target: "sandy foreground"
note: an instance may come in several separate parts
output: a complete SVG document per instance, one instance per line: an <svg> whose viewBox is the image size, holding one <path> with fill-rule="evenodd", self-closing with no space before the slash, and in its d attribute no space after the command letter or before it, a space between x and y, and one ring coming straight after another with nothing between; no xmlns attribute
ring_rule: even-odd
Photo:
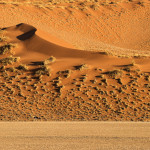
<svg viewBox="0 0 150 150"><path fill-rule="evenodd" d="M31 150L43 150L52 149L57 150L61 149L70 150L77 150L81 149L92 150L104 150L109 149L109 150L113 149L122 150L150 150L150 123L136 122L78 122L22 122L0 122L0 149L5 150L22 150L26 149Z"/></svg>

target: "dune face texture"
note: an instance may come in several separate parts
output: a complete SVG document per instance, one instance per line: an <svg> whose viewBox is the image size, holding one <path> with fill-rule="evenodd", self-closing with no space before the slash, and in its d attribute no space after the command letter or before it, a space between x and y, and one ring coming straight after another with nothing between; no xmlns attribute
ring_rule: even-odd
<svg viewBox="0 0 150 150"><path fill-rule="evenodd" d="M0 115L1 121L31 121L74 120L78 121L82 120L117 121L150 121L150 54L150 0L130 0L100 1L102 0L74 1L25 1L21 0L16 2L5 0L7 1L0 1L0 10L1 14L0 21Z"/></svg>

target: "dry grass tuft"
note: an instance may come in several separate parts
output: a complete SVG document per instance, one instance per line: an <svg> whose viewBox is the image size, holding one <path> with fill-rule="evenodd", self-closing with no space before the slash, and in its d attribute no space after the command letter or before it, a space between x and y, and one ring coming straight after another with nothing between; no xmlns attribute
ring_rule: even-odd
<svg viewBox="0 0 150 150"><path fill-rule="evenodd" d="M88 69L88 65L86 64L81 64L83 65L76 66L74 67L78 70Z"/></svg>
<svg viewBox="0 0 150 150"><path fill-rule="evenodd" d="M9 56L9 57L1 59L0 62L0 64L6 65L9 64L13 64L14 62L18 62L20 59L20 57L15 57Z"/></svg>
<svg viewBox="0 0 150 150"><path fill-rule="evenodd" d="M50 73L50 69L46 66L41 66L40 68L36 69L35 74L40 76L43 75L48 75L49 77Z"/></svg>
<svg viewBox="0 0 150 150"><path fill-rule="evenodd" d="M0 35L0 42L6 42L8 39L8 37L2 35L1 37Z"/></svg>
<svg viewBox="0 0 150 150"><path fill-rule="evenodd" d="M10 52L11 52L12 48L16 47L15 44L11 43L7 44L6 44L0 47L0 54L6 54Z"/></svg>
<svg viewBox="0 0 150 150"><path fill-rule="evenodd" d="M122 71L120 70L112 70L114 71L109 71L104 73L107 74L111 77L115 78L122 75Z"/></svg>
<svg viewBox="0 0 150 150"><path fill-rule="evenodd" d="M19 70L27 71L28 69L27 65L23 64L20 65L16 68Z"/></svg>
<svg viewBox="0 0 150 150"><path fill-rule="evenodd" d="M51 57L47 59L44 61L44 65L48 65L55 62L56 60L57 59L53 56L51 56Z"/></svg>

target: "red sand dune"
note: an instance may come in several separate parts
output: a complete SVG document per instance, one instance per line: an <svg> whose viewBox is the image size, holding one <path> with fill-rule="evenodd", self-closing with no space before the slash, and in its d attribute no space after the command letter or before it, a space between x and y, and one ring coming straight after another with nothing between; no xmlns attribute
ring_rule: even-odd
<svg viewBox="0 0 150 150"><path fill-rule="evenodd" d="M25 63L29 63L33 61L42 61L47 58L51 56L53 56L57 58L58 64L60 59L64 61L62 62L61 60L61 66L58 67L60 68L67 65L68 66L85 63L94 65L98 67L104 67L105 69L109 69L117 65L126 65L131 63L134 59L132 58L118 58L113 56L109 56L102 53L103 52L91 51L79 50L75 49L72 45L49 34L42 31L39 31L34 27L30 25L23 23L22 23L15 26L9 27L5 29L8 32L5 34L9 36L11 41L18 43L16 48L15 51L15 55L21 57L22 61ZM145 63L146 70L143 66L143 62L147 61L148 58L143 60L143 58L139 58L134 60L138 63L136 63L140 68L141 69L146 71L147 70L149 65ZM68 62L67 64L65 63ZM57 64L56 67L57 69Z"/></svg>

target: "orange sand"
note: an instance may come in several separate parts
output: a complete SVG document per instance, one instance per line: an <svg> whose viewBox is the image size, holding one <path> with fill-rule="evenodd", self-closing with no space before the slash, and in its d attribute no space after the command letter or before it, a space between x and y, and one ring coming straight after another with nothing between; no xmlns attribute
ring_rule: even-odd
<svg viewBox="0 0 150 150"><path fill-rule="evenodd" d="M43 2L30 4L22 1L14 4L11 0L5 4L1 3L0 8L3 17L0 18L0 26L7 28L0 30L1 37L6 37L7 40L1 40L0 48L3 52L3 46L12 43L16 45L6 53L1 53L0 57L1 61L0 81L1 87L0 86L1 103L0 110L2 115L0 117L1 120L121 120L144 121L149 121L150 115L149 93L150 89L149 80L150 73L149 55L150 41L149 37L150 33L149 26L150 22L149 15L149 1L145 0L144 1L122 2L117 1L112 4L108 4L100 2L88 2L84 3L78 2L47 5L49 3ZM9 64L4 64L3 59L11 55L14 57L20 57L19 61ZM44 60L48 58L53 55L56 59L56 61L44 66ZM18 67L21 64L26 64L28 70L19 70ZM42 67L47 70L42 71Z"/></svg>

